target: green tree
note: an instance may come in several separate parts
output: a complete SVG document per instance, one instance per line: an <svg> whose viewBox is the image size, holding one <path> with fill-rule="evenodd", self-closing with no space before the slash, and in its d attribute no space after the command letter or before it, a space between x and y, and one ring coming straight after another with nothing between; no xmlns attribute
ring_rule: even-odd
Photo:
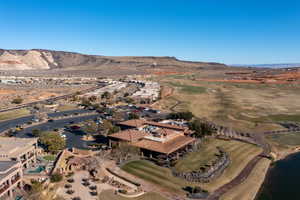
<svg viewBox="0 0 300 200"><path fill-rule="evenodd" d="M134 119L138 119L141 117L136 113L129 113L128 118L130 120Z"/></svg>
<svg viewBox="0 0 300 200"><path fill-rule="evenodd" d="M97 99L97 97L93 95L94 96L90 96L89 99L90 102L95 102Z"/></svg>
<svg viewBox="0 0 300 200"><path fill-rule="evenodd" d="M120 131L120 127L116 126L113 125L108 131L108 135L119 132Z"/></svg>
<svg viewBox="0 0 300 200"><path fill-rule="evenodd" d="M32 131L32 135L35 137L39 137L41 135L41 131L38 129L33 129Z"/></svg>
<svg viewBox="0 0 300 200"><path fill-rule="evenodd" d="M23 101L23 99L19 97L18 97L14 99L13 99L11 103L16 104L21 104Z"/></svg>
<svg viewBox="0 0 300 200"><path fill-rule="evenodd" d="M211 134L215 131L214 130L207 122L203 121L202 121L199 119L195 119L195 120L189 123L189 128L194 131L195 131L195 136L198 137L203 137L207 135L213 135Z"/></svg>
<svg viewBox="0 0 300 200"><path fill-rule="evenodd" d="M97 133L99 128L97 124L93 121L92 120L88 120L83 127L83 131L87 133L88 134L92 134Z"/></svg>
<svg viewBox="0 0 300 200"><path fill-rule="evenodd" d="M88 107L92 105L90 101L91 100L89 100L85 98L83 98L81 102L81 106Z"/></svg>
<svg viewBox="0 0 300 200"><path fill-rule="evenodd" d="M111 154L113 158L114 158L119 161L126 160L131 156L138 156L140 151L139 148L133 146L126 143L121 143L113 149Z"/></svg>
<svg viewBox="0 0 300 200"><path fill-rule="evenodd" d="M125 100L125 102L129 104L133 104L135 102L134 99L130 98L131 97L126 97Z"/></svg>
<svg viewBox="0 0 300 200"><path fill-rule="evenodd" d="M50 180L52 182L60 182L63 178L63 176L62 175L58 173L55 173L51 175Z"/></svg>
<svg viewBox="0 0 300 200"><path fill-rule="evenodd" d="M101 124L101 128L104 134L107 135L115 133L120 131L120 128L119 127L114 125L108 120L103 120L103 123Z"/></svg>
<svg viewBox="0 0 300 200"><path fill-rule="evenodd" d="M55 132L42 132L39 139L40 143L45 147L45 149L47 152L56 153L59 151L64 149L66 144L64 138L61 137L59 133Z"/></svg>
<svg viewBox="0 0 300 200"><path fill-rule="evenodd" d="M112 97L111 93L110 93L107 91L105 91L101 96L102 99L110 99Z"/></svg>
<svg viewBox="0 0 300 200"><path fill-rule="evenodd" d="M43 188L43 187L42 183L39 182L35 180L32 180L31 183L31 193L33 194L42 192Z"/></svg>
<svg viewBox="0 0 300 200"><path fill-rule="evenodd" d="M183 119L189 121L194 117L192 113L193 112L173 112L175 113L170 113L168 116L168 118L173 119Z"/></svg>

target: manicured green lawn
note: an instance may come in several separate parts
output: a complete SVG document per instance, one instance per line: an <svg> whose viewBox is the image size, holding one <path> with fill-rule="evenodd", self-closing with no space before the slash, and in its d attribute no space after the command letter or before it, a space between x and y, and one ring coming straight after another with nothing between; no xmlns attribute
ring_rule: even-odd
<svg viewBox="0 0 300 200"><path fill-rule="evenodd" d="M213 160L216 158L215 154L219 152L218 151L216 148L217 143L213 143L213 142L207 140L201 146L199 150L198 151L189 153L187 156L180 160L176 163L175 167L177 171L186 172L197 170L202 166L211 163L209 162Z"/></svg>
<svg viewBox="0 0 300 200"><path fill-rule="evenodd" d="M56 157L55 155L47 155L43 157L45 160L50 161L55 161Z"/></svg>
<svg viewBox="0 0 300 200"><path fill-rule="evenodd" d="M247 164L251 159L260 153L262 149L256 146L236 141L228 141L216 139L210 139L206 141L201 151L192 153L183 159L178 162L175 167L181 171L189 171L197 169L204 163L205 163L211 159L217 151L216 148L218 146L222 147L227 153L228 151L231 161L229 166L220 177L209 183L201 184L200 185L203 189L207 189L208 191L212 191L231 180L240 173L240 172ZM123 170L140 178L150 182L168 190L172 192L181 193L185 192L181 189L186 186L196 185L188 182L173 176L170 169L158 166L148 161L142 161L134 161L127 164L122 167Z"/></svg>
<svg viewBox="0 0 300 200"><path fill-rule="evenodd" d="M167 200L167 199L163 197L156 193L150 192L143 195L139 197L133 198L127 198L117 195L116 196L112 190L105 190L100 193L99 198L101 200Z"/></svg>
<svg viewBox="0 0 300 200"><path fill-rule="evenodd" d="M139 161L133 161L123 166L122 169L127 172L145 180L158 185L169 190L173 192L179 193L183 193L183 192L182 188L189 185L187 182L181 179L177 178L172 175L170 170L166 168L158 166L148 161L141 160Z"/></svg>
<svg viewBox="0 0 300 200"><path fill-rule="evenodd" d="M0 113L0 121L3 120L8 120L17 118L22 117L29 115L30 115L30 111L28 109L24 108L21 108L23 109L14 110Z"/></svg>
<svg viewBox="0 0 300 200"><path fill-rule="evenodd" d="M247 144L241 142L235 141L229 141L214 139L206 139L202 144L199 150L196 152L189 153L187 156L180 160L176 163L175 167L177 171L186 172L190 171L197 170L202 166L206 164L210 164L210 162L216 159L216 154L218 154L218 152L217 147L221 147L227 152L228 152L231 157L232 163L234 166L239 164L239 161L244 158L242 157L249 156L252 152L258 152L259 148L253 145Z"/></svg>

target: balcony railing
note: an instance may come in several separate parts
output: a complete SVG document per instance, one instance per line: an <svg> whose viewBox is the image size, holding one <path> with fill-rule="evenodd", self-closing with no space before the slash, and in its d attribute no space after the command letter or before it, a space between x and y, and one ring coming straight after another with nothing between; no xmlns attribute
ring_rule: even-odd
<svg viewBox="0 0 300 200"><path fill-rule="evenodd" d="M34 155L34 153L30 153L32 154L29 154L28 159L31 159Z"/></svg>
<svg viewBox="0 0 300 200"><path fill-rule="evenodd" d="M9 187L9 185L6 185L0 189L0 194L1 194L6 191Z"/></svg>
<svg viewBox="0 0 300 200"><path fill-rule="evenodd" d="M20 180L20 176L17 176L16 178L11 181L12 185L18 181Z"/></svg>

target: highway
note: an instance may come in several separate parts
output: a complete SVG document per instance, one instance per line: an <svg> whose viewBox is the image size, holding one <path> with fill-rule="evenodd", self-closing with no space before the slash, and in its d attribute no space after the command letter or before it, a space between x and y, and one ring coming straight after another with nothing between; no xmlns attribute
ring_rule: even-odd
<svg viewBox="0 0 300 200"><path fill-rule="evenodd" d="M3 112L14 110L22 108L29 107L34 105L39 104L50 102L56 101L61 99L65 99L71 97L77 93L77 92L84 93L90 92L103 87L107 84L99 84L99 85L94 87L82 90L69 94L55 97L33 102L24 104L14 107L0 110L0 113Z"/></svg>

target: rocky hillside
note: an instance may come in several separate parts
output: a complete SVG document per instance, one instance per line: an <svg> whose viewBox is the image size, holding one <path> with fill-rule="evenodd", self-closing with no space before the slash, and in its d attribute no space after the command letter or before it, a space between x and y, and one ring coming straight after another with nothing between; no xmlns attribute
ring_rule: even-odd
<svg viewBox="0 0 300 200"><path fill-rule="evenodd" d="M225 65L217 63L194 62L184 61L179 60L173 57L112 57L104 56L88 55L77 53L60 51L44 50L40 49L24 50L6 50L0 49L0 70L40 70L63 69L78 69L82 70L87 69L95 69L105 67L119 67L150 68L170 68L168 67L175 68L190 67L194 68L211 67L225 67Z"/></svg>

